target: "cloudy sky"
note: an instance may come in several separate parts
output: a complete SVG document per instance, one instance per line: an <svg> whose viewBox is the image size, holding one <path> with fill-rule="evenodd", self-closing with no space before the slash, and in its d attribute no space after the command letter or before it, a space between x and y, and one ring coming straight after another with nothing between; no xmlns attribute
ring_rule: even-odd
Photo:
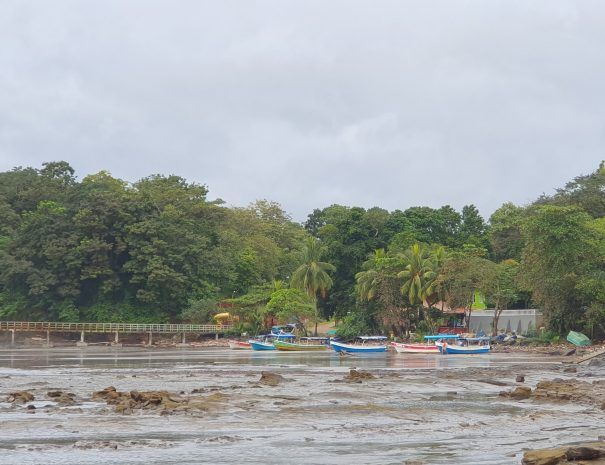
<svg viewBox="0 0 605 465"><path fill-rule="evenodd" d="M605 156L605 2L598 0L473 0L299 0L256 1L252 0L151 0L55 1L1 0L0 5L0 171L55 160L68 160L81 176L104 169L130 182L153 173L177 174L209 186L211 198L219 197L234 205L245 205L259 197L279 201L296 219L303 220L312 209L336 203L401 210L413 205L476 204L487 217L505 200L523 204L579 174L591 172Z"/></svg>

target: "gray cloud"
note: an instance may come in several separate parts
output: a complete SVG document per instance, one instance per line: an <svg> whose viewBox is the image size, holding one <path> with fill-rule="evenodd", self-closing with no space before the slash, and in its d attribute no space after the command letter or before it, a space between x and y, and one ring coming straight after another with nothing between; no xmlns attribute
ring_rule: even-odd
<svg viewBox="0 0 605 465"><path fill-rule="evenodd" d="M240 206L261 197L277 200L300 221L314 208L336 203L404 209L410 206L475 203L486 216L506 200L522 204L580 174L594 170L602 158L605 139L605 54L601 53L605 38L605 4L599 1L525 0L292 1L106 0L102 2L5 0L0 6L0 170L65 158L83 175L103 169L131 181L152 173L174 173L210 186L211 195Z"/></svg>

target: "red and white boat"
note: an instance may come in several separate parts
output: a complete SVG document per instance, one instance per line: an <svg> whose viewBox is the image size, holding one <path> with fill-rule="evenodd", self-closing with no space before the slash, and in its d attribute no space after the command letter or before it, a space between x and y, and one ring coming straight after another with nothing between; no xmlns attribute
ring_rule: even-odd
<svg viewBox="0 0 605 465"><path fill-rule="evenodd" d="M418 344L402 343L392 342L391 345L393 346L397 353L428 353L437 354L440 352L439 347L433 344Z"/></svg>
<svg viewBox="0 0 605 465"><path fill-rule="evenodd" d="M423 337L427 341L424 343L400 343L392 342L391 345L393 346L397 353L413 353L436 354L442 351L443 342L447 340L458 339L459 335L442 334L438 334Z"/></svg>
<svg viewBox="0 0 605 465"><path fill-rule="evenodd" d="M239 350L246 350L251 349L251 345L250 342L244 341L230 340L228 341L229 347L230 349Z"/></svg>

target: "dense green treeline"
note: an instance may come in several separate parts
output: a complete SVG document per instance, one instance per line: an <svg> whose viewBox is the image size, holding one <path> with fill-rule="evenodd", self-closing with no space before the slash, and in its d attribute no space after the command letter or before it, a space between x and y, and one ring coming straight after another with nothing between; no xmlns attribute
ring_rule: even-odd
<svg viewBox="0 0 605 465"><path fill-rule="evenodd" d="M505 203L486 222L472 204L461 209L418 207L392 211L335 205L312 211L304 225L293 222L277 203L260 200L246 208L231 208L207 198L207 188L175 176L152 175L131 185L102 171L79 180L66 162L51 162L39 169L17 168L0 174L0 319L107 321L208 321L221 301L240 317L241 328L260 329L269 319L316 323L319 317L343 320L342 333L386 330L401 333L413 328L430 331L446 320L440 309L444 305L465 308L470 315L477 290L484 295L488 305L499 310L535 306L544 310L550 328L560 333L575 328L599 337L605 329L605 171L602 166L592 174L578 177L550 196L543 196L526 207Z"/></svg>

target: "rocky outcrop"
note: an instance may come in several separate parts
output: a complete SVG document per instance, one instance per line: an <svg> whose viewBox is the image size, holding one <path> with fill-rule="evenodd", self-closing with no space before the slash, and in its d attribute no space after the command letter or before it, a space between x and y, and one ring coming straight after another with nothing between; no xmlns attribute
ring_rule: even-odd
<svg viewBox="0 0 605 465"><path fill-rule="evenodd" d="M129 414L136 410L155 410L159 411L163 414L167 414L192 410L203 411L208 411L212 410L225 400L227 396L219 392L214 393L208 396L199 396L185 397L164 391L149 391L143 392L137 391L123 392L117 391L115 387L111 386L100 391L94 392L92 396L92 400L103 400L109 405L114 405L117 413Z"/></svg>
<svg viewBox="0 0 605 465"><path fill-rule="evenodd" d="M524 453L522 465L543 465L584 464L600 465L605 464L605 441L585 444L530 451Z"/></svg>
<svg viewBox="0 0 605 465"><path fill-rule="evenodd" d="M6 400L9 403L20 404L24 404L32 401L35 399L34 395L29 392L25 391L16 391L9 394Z"/></svg>
<svg viewBox="0 0 605 465"><path fill-rule="evenodd" d="M540 381L533 391L528 387L520 386L511 391L500 392L500 396L507 397L518 400L526 399L530 398L537 401L558 402L571 402L592 405L597 405L605 410L605 382L601 381L589 382L571 379L558 379Z"/></svg>

